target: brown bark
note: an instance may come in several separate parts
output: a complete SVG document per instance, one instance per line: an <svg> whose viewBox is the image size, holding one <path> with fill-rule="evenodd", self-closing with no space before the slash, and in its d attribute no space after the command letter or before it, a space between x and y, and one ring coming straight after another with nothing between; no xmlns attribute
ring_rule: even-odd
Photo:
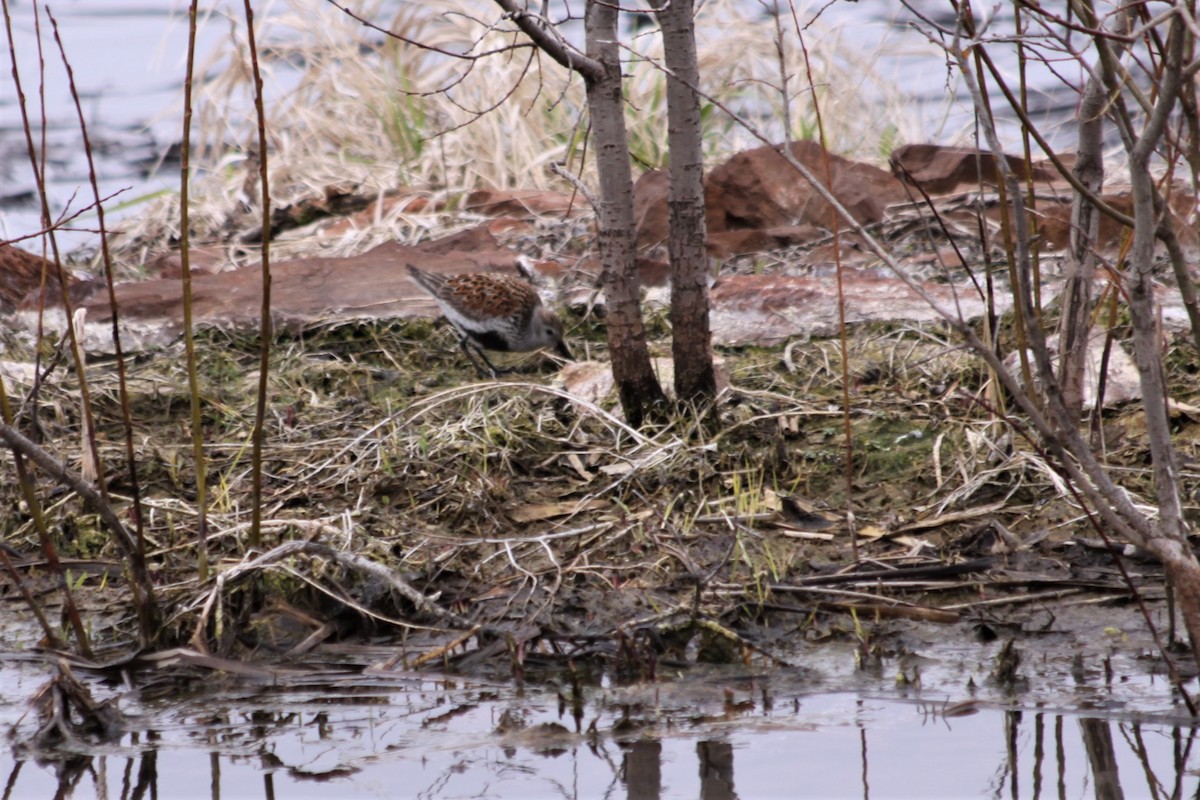
<svg viewBox="0 0 1200 800"><path fill-rule="evenodd" d="M518 0L494 0L541 51L584 78L599 176L599 197L593 201L597 216L598 243L607 316L607 333L614 380L627 421L639 427L654 407L665 408L665 397L650 362L641 313L638 276L636 272L632 180L628 154L617 31L617 7L612 3L588 0L585 15L586 54L574 49L542 15Z"/></svg>
<svg viewBox="0 0 1200 800"><path fill-rule="evenodd" d="M655 13L662 31L667 80L669 162L669 228L668 247L672 281L670 318L672 322L676 396L684 403L702 404L712 400L717 390L712 355L708 289L700 100L695 88L699 83L692 0L657 0Z"/></svg>
<svg viewBox="0 0 1200 800"><path fill-rule="evenodd" d="M636 271L632 179L628 153L617 36L617 9L608 2L588 2L585 18L588 57L604 67L601 75L585 76L589 112L596 154L600 191L597 206L598 244L602 269L602 285L605 293L607 334L614 380L626 418L632 426L640 426L653 409L665 406L665 398L650 363L640 305L638 275Z"/></svg>

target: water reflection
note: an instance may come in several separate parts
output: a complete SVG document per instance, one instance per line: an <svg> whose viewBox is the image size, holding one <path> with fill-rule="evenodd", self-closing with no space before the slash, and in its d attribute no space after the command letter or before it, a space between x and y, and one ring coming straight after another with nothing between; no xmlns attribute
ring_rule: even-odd
<svg viewBox="0 0 1200 800"><path fill-rule="evenodd" d="M647 739L633 742L626 746L623 775L627 800L659 800L662 796L663 746L661 741ZM733 769L734 753L733 744L724 740L703 740L694 745L699 768L699 800L736 800L738 796L734 790Z"/></svg>
<svg viewBox="0 0 1200 800"><path fill-rule="evenodd" d="M799 713L778 714L759 706L728 728L675 715L667 722L658 708L631 739L611 734L616 718L600 713L594 732L534 721L557 715L569 725L552 698L521 699L519 713L527 723L518 738L500 731L495 721L514 712L514 698L484 700L448 719L455 707L439 706L436 713L409 715L409 703L342 707L338 713L279 710L231 716L198 716L132 735L111 753L40 760L8 756L3 799L32 797L83 798L302 798L322 796L590 798L733 800L766 797L885 797L1099 798L1200 796L1193 728L1124 720L1066 716L1049 712L980 710L971 716L947 718L912 704L838 695L801 697Z"/></svg>
<svg viewBox="0 0 1200 800"><path fill-rule="evenodd" d="M700 780L700 797L704 800L733 800L737 797L734 791L733 768L734 755L732 745L726 741L701 741L696 747L699 762Z"/></svg>
<svg viewBox="0 0 1200 800"><path fill-rule="evenodd" d="M643 740L631 743L626 749L623 774L629 800L657 800L661 797L662 743L655 740Z"/></svg>

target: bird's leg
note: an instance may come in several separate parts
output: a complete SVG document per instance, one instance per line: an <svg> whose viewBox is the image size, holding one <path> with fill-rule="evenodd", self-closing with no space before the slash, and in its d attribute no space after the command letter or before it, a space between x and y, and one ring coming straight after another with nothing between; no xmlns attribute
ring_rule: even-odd
<svg viewBox="0 0 1200 800"><path fill-rule="evenodd" d="M459 338L460 345L464 353L480 378L489 377L489 370L485 370L476 357L468 341L468 337L464 335ZM490 370L490 377L495 378L495 373L494 368ZM483 361L487 362L486 357ZM490 362L487 366L491 367Z"/></svg>
<svg viewBox="0 0 1200 800"><path fill-rule="evenodd" d="M480 377L490 377L494 379L499 375L506 372L495 367L486 356L482 349L469 340L469 336L463 335L460 339L460 345L470 361L475 368ZM487 367L486 371L480 365L475 357L476 353Z"/></svg>

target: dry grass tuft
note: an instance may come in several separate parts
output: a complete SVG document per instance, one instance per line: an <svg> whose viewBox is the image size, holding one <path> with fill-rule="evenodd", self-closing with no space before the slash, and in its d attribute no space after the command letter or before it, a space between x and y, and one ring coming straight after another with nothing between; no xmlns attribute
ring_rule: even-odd
<svg viewBox="0 0 1200 800"><path fill-rule="evenodd" d="M194 634L218 651L257 646L248 619L274 602L344 622L343 638L377 626L474 627L524 643L540 636L553 654L611 656L614 642L624 649L642 627L719 630L766 614L782 583L791 591L821 568L850 562L844 510L853 508L866 559L889 568L969 559L964 536L993 521L1019 539L1066 538L1080 528L1080 512L1042 456L1014 437L997 438L987 409L977 403L987 376L930 330L862 328L851 340L853 466L846 480L838 344L808 341L774 352L749 349L724 355L734 388L722 398L720 432L707 435L685 414L655 432L632 431L607 407L589 406L530 379L472 383L453 340L419 324L335 326L274 343L264 449L266 554L248 553L243 541L250 514L250 444L259 347L253 339L212 331L202 334L199 366L209 469L209 547L221 578L197 582L195 476L187 447L183 360L166 356L131 365L130 390L150 560L168 606L171 637L183 642ZM377 195L409 183L451 198L474 186L552 186L548 160L577 162L584 119L581 85L550 65L522 81L524 50L463 74L463 64L390 41L364 41L362 27L327 7L306 5L263 28L275 43L267 60L275 202L296 202L336 183ZM248 91L243 70L232 61L210 72L199 117L209 178L199 184L193 218L202 236L225 238L254 212L248 120L237 116ZM710 2L700 20L705 76L725 103L760 114L773 114L771 26L734 19L732 2ZM868 142L857 125L876 126L854 100L870 69L842 60L836 34L810 36L830 142ZM406 5L393 27L438 45L482 51L508 43L512 35L457 10L479 6L444 2ZM632 59L629 99L640 158L661 163L663 77L641 60ZM91 366L98 432L114 498L129 503L117 463L123 458L115 377L105 364ZM74 379L55 371L43 391L40 420L49 446L68 463L80 424ZM417 239L451 219L448 212L418 215L393 211L337 243L293 241L287 247L361 248L382 236ZM897 613L953 595L972 601L982 581L924 583L887 594L874 576L854 598ZM69 556L91 559L111 556L94 520L71 497L47 509ZM1125 461L1130 492L1145 492L1147 477L1135 413L1109 419L1110 459ZM783 497L798 497L835 523L820 533L788 527ZM167 241L174 217L169 204L148 217L131 241ZM15 513L5 517L5 541L33 547L30 520ZM719 120L714 122L713 154L736 146ZM22 507L12 484L0 486L4 508ZM497 99L498 87L514 88L508 103L478 118ZM792 125L804 127L805 104L797 97ZM294 88L279 92L284 72L300 75ZM650 655L630 644L629 667ZM654 57L649 38L632 45ZM119 615L115 639L132 625ZM839 632L862 635L856 619Z"/></svg>
<svg viewBox="0 0 1200 800"><path fill-rule="evenodd" d="M131 382L150 561L167 605L171 635L184 641L198 631L218 650L263 646L245 616L279 604L342 621L338 636L350 636L362 625L410 629L413 656L447 641L426 628L542 631L578 654L608 657L605 644L643 626L731 625L743 610L778 602L777 586L801 583L826 564L847 564L846 491L836 348L829 342L808 342L784 362L780 353L754 350L724 354L735 388L722 399L723 427L709 437L686 418L652 433L631 430L606 408L572 402L554 386L520 379L471 383L451 338L417 324L338 326L275 344L264 456L264 546L271 550L263 557L245 551L250 499L249 449L258 347L253 340L212 332L202 336L200 364L210 476L209 547L221 584L196 582L194 479L181 412L187 404L180 360L162 357L132 366ZM981 378L957 352L919 331L882 328L853 338L855 473L852 500L868 559L893 565L942 563L985 521L996 520L1015 536L1069 537L1081 527L1080 515L1039 453L991 434L986 413L966 400ZM91 367L102 453L117 501L125 504L115 379L103 365ZM42 421L51 448L68 459L79 425L72 379L51 376ZM48 509L56 529L76 532L64 546L64 557L107 560L110 546L73 497ZM878 592L873 601L913 614L912 605L972 598L973 580ZM835 523L819 534L800 533L780 514L782 496L796 497ZM28 519L10 514L5 541L29 548L35 538ZM1131 487L1145 484L1134 435L1128 436ZM854 635L851 620L821 618L822 634ZM116 628L100 634L122 639L132 623L117 614ZM16 508L15 487L7 486L1 499Z"/></svg>
<svg viewBox="0 0 1200 800"><path fill-rule="evenodd" d="M549 164L561 161L594 185L593 162L583 140L588 127L583 82L524 47L466 62L373 33L331 5L292 2L292 13L270 15L259 22L267 107L272 198L277 207L319 197L332 185L369 196L413 186L452 206L463 193L480 187L572 189L550 171ZM204 81L197 86L196 128L199 147L193 158L202 179L194 182L191 209L194 240L226 240L259 218L252 89L245 61L242 22L232 18L226 48L207 57ZM905 137L900 95L875 73L872 55L857 59L840 32L819 21L806 32L815 90L799 78L807 73L798 47L786 48L791 137L816 137L815 97L821 102L826 141L835 152L880 161ZM782 140L785 127L773 22L758 7L732 0L701 3L697 20L704 91ZM518 40L509 23L497 24L493 7L454 0L403 4L395 19L382 18L379 3L356 7L356 13L400 35L447 51L479 54L506 49ZM665 165L666 120L664 75L651 62L662 62L658 37L635 34L626 53L628 119L632 157L645 168ZM286 253L357 252L386 239L417 240L452 224L453 213L411 214L394 208L378 216L372 227L335 241L297 237ZM178 197L168 197L151 204L122 240L126 261L137 260L141 250L177 238ZM711 164L757 143L715 107L705 102L707 156ZM815 4L799 10L802 21L811 17ZM574 25L568 35L581 37L581 25Z"/></svg>

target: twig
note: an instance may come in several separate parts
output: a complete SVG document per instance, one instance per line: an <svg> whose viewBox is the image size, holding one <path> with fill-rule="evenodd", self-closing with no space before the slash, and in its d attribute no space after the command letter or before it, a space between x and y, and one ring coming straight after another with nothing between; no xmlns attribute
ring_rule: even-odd
<svg viewBox="0 0 1200 800"><path fill-rule="evenodd" d="M559 162L550 162L550 169L554 174L560 177L569 183L581 194L594 210L598 209L598 204L596 199L589 189L578 176L566 169L565 165Z"/></svg>
<svg viewBox="0 0 1200 800"><path fill-rule="evenodd" d="M136 552L137 541L121 521L109 503L94 486L56 460L47 452L7 423L0 422L0 436L8 445L22 454L57 481L75 492L98 513L110 530L124 555L131 556Z"/></svg>

